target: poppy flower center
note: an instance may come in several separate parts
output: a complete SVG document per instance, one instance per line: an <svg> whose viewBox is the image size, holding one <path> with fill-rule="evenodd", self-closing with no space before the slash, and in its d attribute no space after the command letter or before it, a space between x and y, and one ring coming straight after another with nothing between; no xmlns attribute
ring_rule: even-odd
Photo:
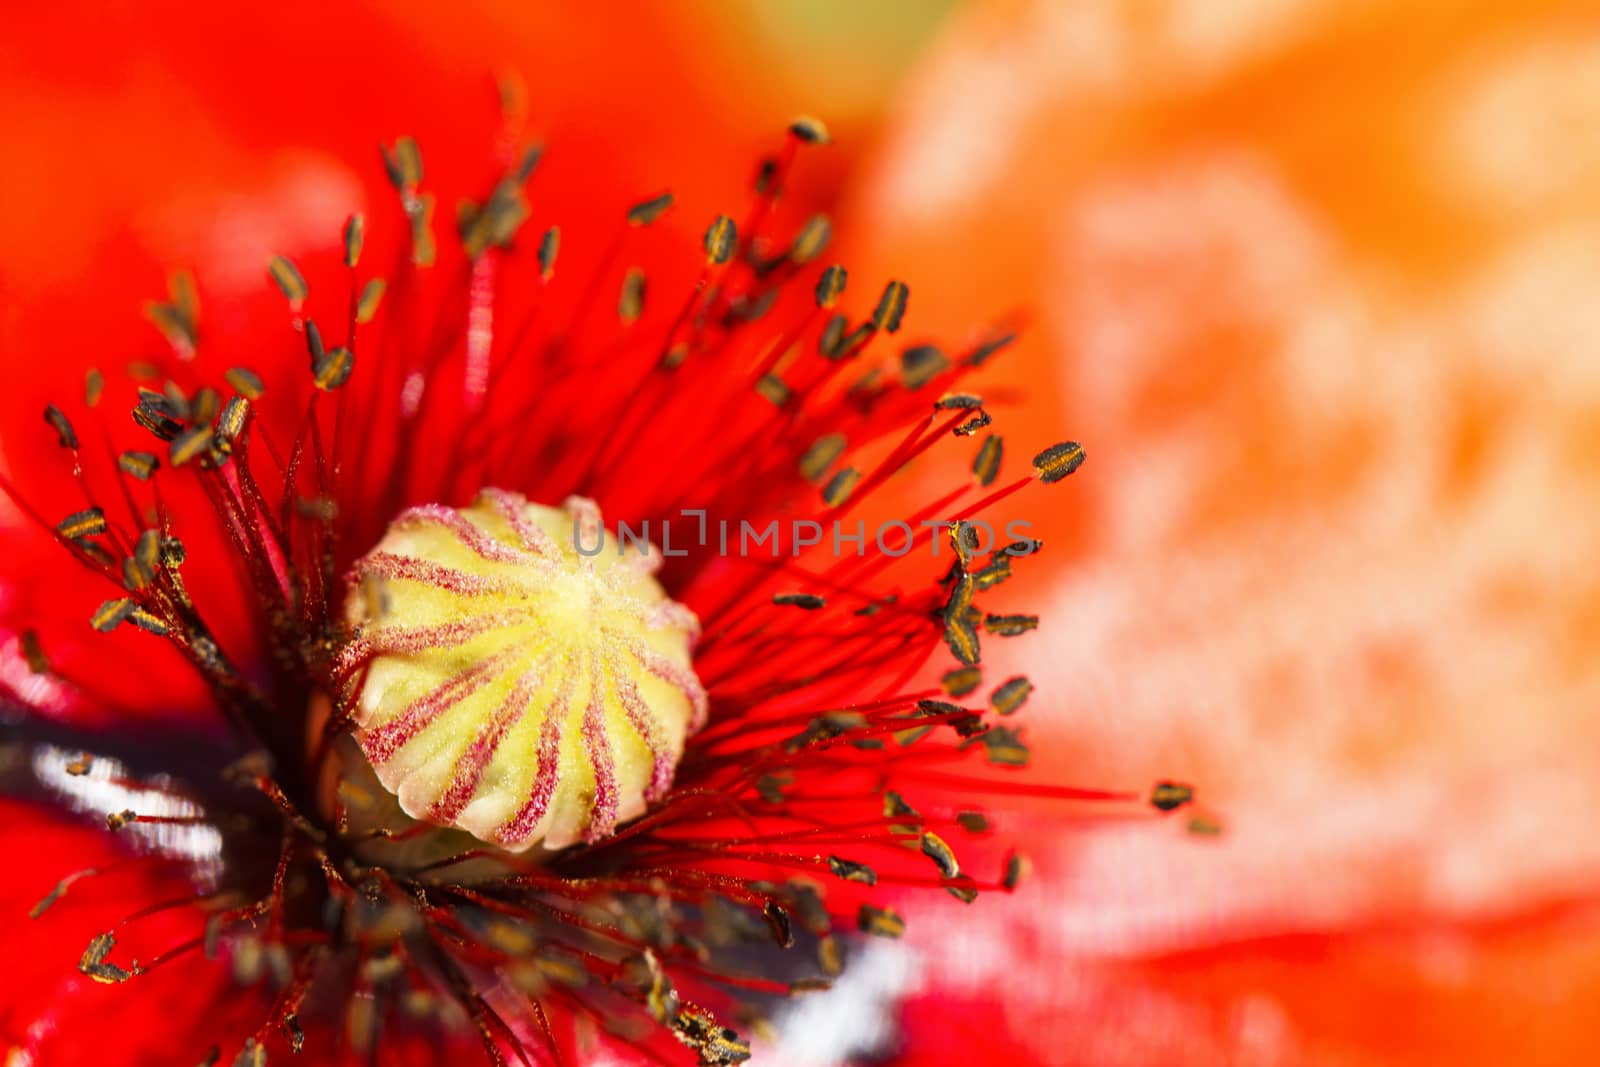
<svg viewBox="0 0 1600 1067"><path fill-rule="evenodd" d="M662 559L648 542L607 537L597 505L572 496L559 509L533 504L514 493L489 488L464 510L432 505L407 509L391 524L376 547L356 562L344 613L355 637L346 651L346 679L357 743L378 779L411 818L468 831L481 840L515 851L599 841L667 792L686 737L705 719L706 696L689 662L699 623L691 611L670 599L653 576Z"/></svg>

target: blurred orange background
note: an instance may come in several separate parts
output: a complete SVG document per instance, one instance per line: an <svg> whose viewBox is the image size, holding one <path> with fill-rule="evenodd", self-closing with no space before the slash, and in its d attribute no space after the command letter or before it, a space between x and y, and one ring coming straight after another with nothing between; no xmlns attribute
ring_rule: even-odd
<svg viewBox="0 0 1600 1067"><path fill-rule="evenodd" d="M186 4L42 5L11 13L0 50L0 344L16 364L117 344L169 267L188 264L215 285L258 284L268 254L326 242L371 177L370 146L408 131L444 166L490 121L492 73L520 70L551 148L580 162L567 183L619 205L668 184L682 192L690 224L741 193L752 160L796 112L824 115L840 143L811 160L798 194L834 206L844 261L865 278L906 278L914 333L955 336L1012 309L1030 316L1025 344L995 379L1025 384L1005 418L1019 441L1078 437L1092 459L1039 518L1052 567L1012 599L1044 609L1049 626L1010 649L1041 689L1027 710L1038 772L1088 784L1130 784L1171 773L1196 782L1227 830L1215 840L1152 829L1023 826L1039 874L1022 893L915 925L872 1010L904 1011L906 1063L1281 1064L1569 1063L1600 1051L1600 836L1584 828L1600 797L1600 575L1600 16L1591 4L1294 0L656 3L588 8L481 2L232 10ZM786 1044L796 1063L873 1046L865 1039Z"/></svg>

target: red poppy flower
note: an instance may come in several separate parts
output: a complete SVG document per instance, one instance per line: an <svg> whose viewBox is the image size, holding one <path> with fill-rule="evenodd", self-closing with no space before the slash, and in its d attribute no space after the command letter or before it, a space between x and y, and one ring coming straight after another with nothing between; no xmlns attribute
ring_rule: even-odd
<svg viewBox="0 0 1600 1067"><path fill-rule="evenodd" d="M955 908L1016 885L1026 865L994 827L1008 807L1059 820L1086 801L1122 816L1185 805L1189 788L1165 781L1145 796L1005 776L1029 755L1010 717L1031 695L1026 675L989 671L983 657L1040 620L1013 607L1008 584L1040 546L1002 510L1075 472L1085 453L1074 441L1017 441L966 382L1001 361L1011 333L979 323L955 342L899 341L909 290L891 276L863 299L824 255L830 227L791 185L823 126L802 119L755 169L746 208L685 221L707 193L676 205L585 137L555 123L548 160L530 131L527 91L503 81L498 121L453 106L426 124L445 151L408 136L385 140L381 199L320 155L348 126L316 108L364 68L337 32L313 71L271 69L249 92L310 117L280 175L307 231L267 235L233 212L200 225L227 236L220 283L176 273L139 337L104 324L131 281L40 292L56 260L41 254L21 339L53 312L65 338L94 328L94 355L47 362L18 382L6 406L4 491L13 505L3 673L19 758L6 766L9 845L30 862L7 877L7 898L36 892L0 1024L21 1062L261 1062L288 1050L328 1062L429 1063L472 1047L495 1063L697 1055L702 1063L741 1062L773 1014L847 974L931 895ZM211 63L225 59L193 25L176 28ZM890 478L949 459L928 479ZM276 256L235 262L277 240Z"/></svg>

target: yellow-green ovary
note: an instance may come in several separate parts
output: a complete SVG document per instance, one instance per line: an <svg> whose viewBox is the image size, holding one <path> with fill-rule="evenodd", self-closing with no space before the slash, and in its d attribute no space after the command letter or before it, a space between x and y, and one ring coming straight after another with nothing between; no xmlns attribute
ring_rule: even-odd
<svg viewBox="0 0 1600 1067"><path fill-rule="evenodd" d="M505 849L556 848L603 839L668 790L686 739L703 722L707 702L690 662L699 624L687 608L669 599L654 577L660 553L607 535L594 502L573 496L558 509L530 503L517 494L490 489L464 510L429 504L403 512L354 569L345 614L354 634L343 664L352 686L355 736L378 778L412 818L457 827Z"/></svg>

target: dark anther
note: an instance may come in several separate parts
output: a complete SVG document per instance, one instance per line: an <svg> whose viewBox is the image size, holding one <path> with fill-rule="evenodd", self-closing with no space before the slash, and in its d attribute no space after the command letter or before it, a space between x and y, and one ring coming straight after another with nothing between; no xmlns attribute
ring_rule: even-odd
<svg viewBox="0 0 1600 1067"><path fill-rule="evenodd" d="M996 553L988 565L974 572L973 576L978 590L983 591L990 589L1011 577L1011 557L1001 553Z"/></svg>
<svg viewBox="0 0 1600 1067"><path fill-rule="evenodd" d="M804 264L814 259L827 245L831 238L831 223L826 215L819 214L810 217L795 238L788 254L790 260L796 264Z"/></svg>
<svg viewBox="0 0 1600 1067"><path fill-rule="evenodd" d="M948 671L941 677L941 685L947 694L954 697L963 696L974 691L981 682L981 671L975 667L963 667Z"/></svg>
<svg viewBox="0 0 1600 1067"><path fill-rule="evenodd" d="M160 636L166 635L170 628L166 621L140 608L136 608L128 615L128 621L148 632Z"/></svg>
<svg viewBox="0 0 1600 1067"><path fill-rule="evenodd" d="M57 524L57 531L64 537L75 540L81 538L98 536L106 531L107 525L103 511L96 506L68 515Z"/></svg>
<svg viewBox="0 0 1600 1067"><path fill-rule="evenodd" d="M728 263L737 245L737 230L734 221L726 215L719 215L708 228L704 236L704 247L708 265L716 266Z"/></svg>
<svg viewBox="0 0 1600 1067"><path fill-rule="evenodd" d="M904 932L906 923L903 918L891 909L881 909L868 904L862 904L858 912L858 928L863 932L886 938L899 938Z"/></svg>
<svg viewBox="0 0 1600 1067"><path fill-rule="evenodd" d="M344 260L346 268L353 268L358 265L364 242L364 217L359 214L353 214L347 220L343 230Z"/></svg>
<svg viewBox="0 0 1600 1067"><path fill-rule="evenodd" d="M957 659L968 666L976 666L980 657L980 644L977 629L967 615L976 585L970 575L965 575L953 585L943 613L944 623L944 640Z"/></svg>
<svg viewBox="0 0 1600 1067"><path fill-rule="evenodd" d="M279 255L272 258L267 271L293 309L298 310L304 303L308 295L308 287L302 275L295 264L285 256Z"/></svg>
<svg viewBox="0 0 1600 1067"><path fill-rule="evenodd" d="M148 480L159 466L159 459L151 453L140 451L128 451L120 454L118 458L119 467L125 472L141 480Z"/></svg>
<svg viewBox="0 0 1600 1067"><path fill-rule="evenodd" d="M1052 483L1059 481L1076 471L1082 464L1085 458L1083 447L1076 442L1069 441L1053 446L1042 451L1035 456L1033 462L1036 471L1043 482Z"/></svg>
<svg viewBox="0 0 1600 1067"><path fill-rule="evenodd" d="M839 359L843 353L843 342L848 321L845 315L837 314L830 318L820 335L818 350L826 359Z"/></svg>
<svg viewBox="0 0 1600 1067"><path fill-rule="evenodd" d="M205 453L211 446L214 432L210 426L196 426L181 433L171 442L169 456L170 461L174 467L182 466Z"/></svg>
<svg viewBox="0 0 1600 1067"><path fill-rule="evenodd" d="M135 606L131 599L125 597L104 601L91 617L91 624L98 632L111 632L131 615Z"/></svg>
<svg viewBox="0 0 1600 1067"><path fill-rule="evenodd" d="M799 116L789 124L789 132L794 136L807 143L814 144L824 144L829 142L830 138L827 130L822 121L810 116Z"/></svg>
<svg viewBox="0 0 1600 1067"><path fill-rule="evenodd" d="M1035 615L1014 614L1010 615L1001 615L989 614L983 618L984 629L993 634L1006 637L1015 636L1036 629L1039 623L1039 617Z"/></svg>
<svg viewBox="0 0 1600 1067"><path fill-rule="evenodd" d="M1165 780L1156 783L1152 791L1150 802L1157 809L1163 811L1171 811L1191 802L1193 798L1193 787L1187 784Z"/></svg>
<svg viewBox="0 0 1600 1067"><path fill-rule="evenodd" d="M801 457L799 463L799 468L803 478L813 483L822 477L845 450L847 446L847 440L843 434L834 433L823 436L813 443Z"/></svg>
<svg viewBox="0 0 1600 1067"><path fill-rule="evenodd" d="M1002 877L1002 885L1008 892L1016 889L1028 872L1028 861L1021 855L1012 850L1007 856L1004 865Z"/></svg>
<svg viewBox="0 0 1600 1067"><path fill-rule="evenodd" d="M907 349L901 353L901 378L904 385L911 390L919 388L950 367L949 359L938 347L931 345L919 345Z"/></svg>
<svg viewBox="0 0 1600 1067"><path fill-rule="evenodd" d="M673 193L665 192L653 198L640 202L629 209L626 217L629 224L636 227L646 226L657 220L673 205Z"/></svg>
<svg viewBox="0 0 1600 1067"><path fill-rule="evenodd" d="M170 442L185 428L165 395L141 388L139 401L132 414L136 422L159 439Z"/></svg>
<svg viewBox="0 0 1600 1067"><path fill-rule="evenodd" d="M1005 554L1013 558L1029 556L1037 553L1042 550L1043 542L1037 539L1023 539L1009 544L1002 550Z"/></svg>
<svg viewBox="0 0 1600 1067"><path fill-rule="evenodd" d="M844 267L833 265L824 270L817 284L815 292L817 307L825 309L832 309L845 289L848 279L848 273Z"/></svg>
<svg viewBox="0 0 1600 1067"><path fill-rule="evenodd" d="M353 368L353 352L348 348L342 346L326 352L321 360L313 364L313 381L320 390L329 391L339 388L348 380Z"/></svg>
<svg viewBox="0 0 1600 1067"><path fill-rule="evenodd" d="M763 907L763 916L766 920L772 933L775 943L784 948L792 947L794 940L789 915L782 907L772 900L767 900Z"/></svg>
<svg viewBox="0 0 1600 1067"><path fill-rule="evenodd" d="M974 460L972 470L979 486L986 487L992 484L998 475L1003 453L1002 438L998 435L990 435L983 442Z"/></svg>
<svg viewBox="0 0 1600 1067"><path fill-rule="evenodd" d="M399 137L392 147L379 145L388 179L402 195L412 192L423 178L423 167L419 149L414 139L408 136Z"/></svg>
<svg viewBox="0 0 1600 1067"><path fill-rule="evenodd" d="M827 861L832 873L843 880L873 886L877 884L877 876L875 871L867 865L830 855Z"/></svg>
<svg viewBox="0 0 1600 1067"><path fill-rule="evenodd" d="M44 408L44 417L47 422L57 433L60 446L67 449L75 450L80 446L73 427L67 417L55 405L51 404Z"/></svg>
<svg viewBox="0 0 1600 1067"><path fill-rule="evenodd" d="M898 281L891 281L887 285L872 315L871 322L873 328L884 330L892 334L898 331L907 305L909 291L905 283Z"/></svg>
<svg viewBox="0 0 1600 1067"><path fill-rule="evenodd" d="M861 472L853 467L847 467L836 473L823 489L823 500L829 507L836 507L847 500L861 479Z"/></svg>
<svg viewBox="0 0 1600 1067"><path fill-rule="evenodd" d="M755 386L755 392L777 408L782 409L790 403L793 394L791 388L775 373L767 373L758 380Z"/></svg>
<svg viewBox="0 0 1600 1067"><path fill-rule="evenodd" d="M959 863L953 851L947 843L935 833L929 831L922 834L920 843L921 851L932 860L942 876L947 879L954 879L960 875Z"/></svg>
<svg viewBox="0 0 1600 1067"><path fill-rule="evenodd" d="M357 305L356 317L358 324L367 324L374 317L386 291L386 282L381 278L375 278L368 281L364 286Z"/></svg>
<svg viewBox="0 0 1600 1067"><path fill-rule="evenodd" d="M30 671L35 674L47 674L50 669L48 660L45 655L39 638L36 631L30 629L22 632L19 639L22 653Z"/></svg>
<svg viewBox="0 0 1600 1067"><path fill-rule="evenodd" d="M1017 731L1005 726L994 726L970 742L982 744L989 762L996 765L1017 767L1026 766L1030 757L1030 752Z"/></svg>
<svg viewBox="0 0 1600 1067"><path fill-rule="evenodd" d="M230 452L233 443L243 431L250 413L250 402L244 395L238 395L231 398L223 408L217 426L218 448L225 453Z"/></svg>
<svg viewBox="0 0 1600 1067"><path fill-rule="evenodd" d="M630 325L638 320L643 313L646 285L646 278L642 269L635 267L628 270L623 280L618 303L618 315L624 325Z"/></svg>
<svg viewBox="0 0 1600 1067"><path fill-rule="evenodd" d="M103 983L113 984L125 981L140 972L136 962L131 971L105 961L115 946L115 937L110 933L102 933L93 938L80 959L79 968L81 972L96 981Z"/></svg>
<svg viewBox="0 0 1600 1067"><path fill-rule="evenodd" d="M1016 335L1012 333L1006 333L983 343L968 356L966 361L969 366L980 366L996 353L1009 345L1016 339Z"/></svg>
<svg viewBox="0 0 1600 1067"><path fill-rule="evenodd" d="M539 262L541 279L548 282L553 275L555 264L559 250L561 236L559 227L553 225L543 233L540 240L537 257Z"/></svg>
<svg viewBox="0 0 1600 1067"><path fill-rule="evenodd" d="M252 400L259 399L264 391L264 385L261 378L254 372L244 367L234 367L224 372L224 379L236 392L248 399Z"/></svg>
<svg viewBox="0 0 1600 1067"><path fill-rule="evenodd" d="M318 365L326 356L326 350L319 330L315 323L308 320L305 324L305 336L307 348L313 373Z"/></svg>
<svg viewBox="0 0 1600 1067"><path fill-rule="evenodd" d="M1013 714L1023 706L1034 688L1031 681L1024 676L1017 676L1006 681L992 692L989 699L991 705L1000 715L1005 716Z"/></svg>
<svg viewBox="0 0 1600 1067"><path fill-rule="evenodd" d="M885 817L902 817L921 818L920 813L904 800L902 796L895 790L886 790L884 794L883 813Z"/></svg>
<svg viewBox="0 0 1600 1067"><path fill-rule="evenodd" d="M970 833L979 834L987 832L990 828L990 823L987 817L980 812L972 811L964 811L957 814L956 821L960 827Z"/></svg>
<svg viewBox="0 0 1600 1067"><path fill-rule="evenodd" d="M992 417L987 411L983 411L971 419L955 427L952 432L954 436L963 437L971 436L992 423Z"/></svg>

